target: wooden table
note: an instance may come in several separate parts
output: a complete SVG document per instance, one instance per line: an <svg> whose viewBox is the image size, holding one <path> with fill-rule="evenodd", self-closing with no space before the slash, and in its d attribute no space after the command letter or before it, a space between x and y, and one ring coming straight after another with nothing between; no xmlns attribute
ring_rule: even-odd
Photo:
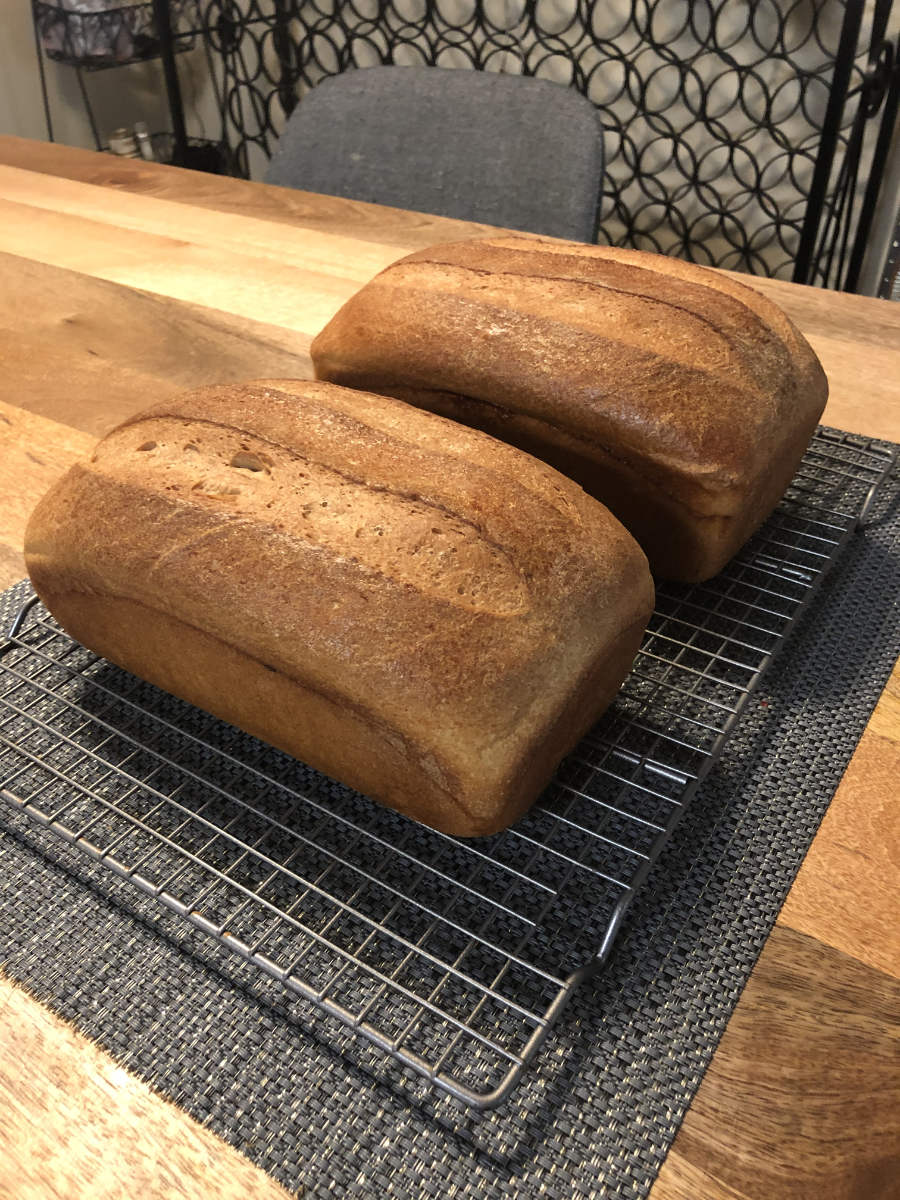
<svg viewBox="0 0 900 1200"><path fill-rule="evenodd" d="M126 415L187 385L260 376L309 376L308 342L349 295L383 266L414 248L479 232L479 226L15 139L0 137L0 364L5 385L0 402L2 496L0 507L0 585L23 577L22 536L27 513L47 486L102 433ZM900 965L896 901L900 850L900 672L894 671L651 1193L653 1200L871 1199L900 1196L900 1115L896 1044ZM90 1198L134 1192L145 1196L284 1195L277 1185L54 1018L16 986L0 979L0 1196ZM900 305L759 279L755 284L790 312L822 359L832 384L826 422L845 429L900 441Z"/></svg>

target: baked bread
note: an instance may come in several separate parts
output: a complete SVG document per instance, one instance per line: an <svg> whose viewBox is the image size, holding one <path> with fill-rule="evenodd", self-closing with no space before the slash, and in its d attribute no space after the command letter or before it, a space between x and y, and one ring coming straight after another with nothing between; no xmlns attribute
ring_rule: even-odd
<svg viewBox="0 0 900 1200"><path fill-rule="evenodd" d="M431 247L392 264L351 298L313 342L311 350L317 378L390 395L474 426L546 460L611 508L644 547L655 575L695 582L716 574L775 507L796 469L824 407L828 383L811 348L777 305L723 274L670 258L631 250L508 236Z"/></svg>
<svg viewBox="0 0 900 1200"><path fill-rule="evenodd" d="M318 383L281 380L209 388L186 394L126 421L101 441L90 460L75 466L40 502L27 527L25 554L33 585L51 612L77 640L101 655L420 821L455 835L486 835L510 824L533 802L564 755L610 702L631 664L653 604L653 589L645 557L628 533L602 506L544 464L489 437L390 399Z"/></svg>

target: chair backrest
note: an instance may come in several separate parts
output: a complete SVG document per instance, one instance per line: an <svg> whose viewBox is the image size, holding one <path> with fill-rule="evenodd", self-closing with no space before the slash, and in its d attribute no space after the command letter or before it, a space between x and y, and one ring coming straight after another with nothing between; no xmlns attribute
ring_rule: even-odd
<svg viewBox="0 0 900 1200"><path fill-rule="evenodd" d="M593 241L603 170L602 128L592 103L575 90L541 79L477 71L388 66L353 70L323 80L301 100L286 126L266 176L267 182L581 241Z"/></svg>

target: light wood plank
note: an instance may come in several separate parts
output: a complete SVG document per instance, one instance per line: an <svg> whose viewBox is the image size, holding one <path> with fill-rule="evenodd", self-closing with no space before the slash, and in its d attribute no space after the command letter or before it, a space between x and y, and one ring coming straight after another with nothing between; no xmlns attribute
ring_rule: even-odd
<svg viewBox="0 0 900 1200"><path fill-rule="evenodd" d="M24 558L21 550L17 550L4 543L0 542L0 590L8 588L25 577L26 573ZM0 628L0 636L5 636L6 630Z"/></svg>
<svg viewBox="0 0 900 1200"><path fill-rule="evenodd" d="M58 217L81 218L111 228L117 247L122 245L120 233L147 234L213 250L221 254L235 254L270 260L305 273L322 273L331 277L348 278L358 285L407 252L403 244L392 246L366 241L364 237L281 225L245 214L239 215L199 209L187 203L138 195L122 195L113 190L44 175L0 164L0 194L6 201Z"/></svg>
<svg viewBox="0 0 900 1200"><path fill-rule="evenodd" d="M0 254L0 273L6 285L0 291L0 366L7 384L6 397L15 405L98 435L132 414L186 388L264 377L311 378L312 368L308 354L309 338L304 334L142 291L12 255Z"/></svg>
<svg viewBox="0 0 900 1200"><path fill-rule="evenodd" d="M21 555L26 524L37 501L74 461L89 454L96 440L90 435L26 411L0 400L0 493L4 498L0 511L0 561L4 575L2 586L7 586L26 575Z"/></svg>
<svg viewBox="0 0 900 1200"><path fill-rule="evenodd" d="M318 332L365 279L352 279L317 270L304 270L237 252L220 251L163 234L137 233L87 218L49 212L0 199L0 252L16 254L22 246L29 245L29 259L207 307L313 335Z"/></svg>
<svg viewBox="0 0 900 1200"><path fill-rule="evenodd" d="M806 334L825 371L829 382L829 398L822 421L838 428L893 441L900 440L900 392L897 376L898 351L900 346L887 341L879 345L864 347L845 338L825 335L810 329ZM900 304L896 304L897 332L900 337Z"/></svg>
<svg viewBox="0 0 900 1200"><path fill-rule="evenodd" d="M178 201L198 208L341 235L349 233L368 242L384 241L406 251L454 240L496 232L493 227L334 197L218 176L82 150L0 135L0 162L48 176L93 184L109 190ZM736 279L759 290L784 307L803 328L816 328L826 335L900 348L900 317L891 303L763 277L728 271Z"/></svg>
<svg viewBox="0 0 900 1200"><path fill-rule="evenodd" d="M201 209L232 214L344 235L349 230L370 241L415 248L496 232L490 226L287 188L213 175L74 148L0 135L0 162L34 171L40 174L94 184L107 189L180 201Z"/></svg>
<svg viewBox="0 0 900 1200"><path fill-rule="evenodd" d="M743 993L718 1050L650 1194L650 1200L685 1200L685 1179L701 1180L709 1188L693 1194L714 1200L896 1200L900 1168L900 983L798 932L776 926Z"/></svg>
<svg viewBox="0 0 900 1200"><path fill-rule="evenodd" d="M287 1200L288 1193L260 1169L172 1105L7 980L0 978L0 1196L12 1200L116 1200L133 1195L145 1200L233 1200Z"/></svg>
<svg viewBox="0 0 900 1200"><path fill-rule="evenodd" d="M429 245L497 232L489 226L274 186L206 174L88 151L0 135L0 162L36 173L93 184L110 190L179 201L201 209L345 235L349 230L366 241L382 241L409 251ZM784 307L802 327L818 328L828 336L841 336L878 345L892 342L900 348L897 309L888 302L729 271L734 278L756 288Z"/></svg>
<svg viewBox="0 0 900 1200"><path fill-rule="evenodd" d="M681 1153L673 1149L668 1155L655 1185L650 1194L650 1200L747 1200L746 1193L737 1191L712 1175L703 1166L688 1159Z"/></svg>
<svg viewBox="0 0 900 1200"><path fill-rule="evenodd" d="M888 738L869 730L862 739L779 916L779 923L812 937L900 980L900 753L900 729L895 727L895 736Z"/></svg>
<svg viewBox="0 0 900 1200"><path fill-rule="evenodd" d="M900 663L898 663L891 675L867 727L868 731L896 742L900 741ZM898 780L898 789L900 789L900 780Z"/></svg>

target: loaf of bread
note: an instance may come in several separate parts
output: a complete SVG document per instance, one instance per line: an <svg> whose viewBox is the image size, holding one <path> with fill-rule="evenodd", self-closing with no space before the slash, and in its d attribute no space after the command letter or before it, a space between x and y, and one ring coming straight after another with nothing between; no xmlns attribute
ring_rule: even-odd
<svg viewBox="0 0 900 1200"><path fill-rule="evenodd" d="M353 296L312 343L317 378L394 396L483 430L546 460L611 508L646 550L655 575L696 582L717 573L776 506L795 471L824 407L828 386L815 354L784 313L769 300L726 275L666 257L630 250L508 236L431 247L394 263Z"/></svg>
<svg viewBox="0 0 900 1200"><path fill-rule="evenodd" d="M197 390L129 419L101 441L90 460L74 466L38 505L26 531L26 560L34 586L48 608L73 637L106 658L413 818L455 835L482 835L504 828L532 804L562 758L609 703L630 667L653 604L653 588L645 556L606 509L548 466L480 433L390 399L320 383L277 380Z"/></svg>

